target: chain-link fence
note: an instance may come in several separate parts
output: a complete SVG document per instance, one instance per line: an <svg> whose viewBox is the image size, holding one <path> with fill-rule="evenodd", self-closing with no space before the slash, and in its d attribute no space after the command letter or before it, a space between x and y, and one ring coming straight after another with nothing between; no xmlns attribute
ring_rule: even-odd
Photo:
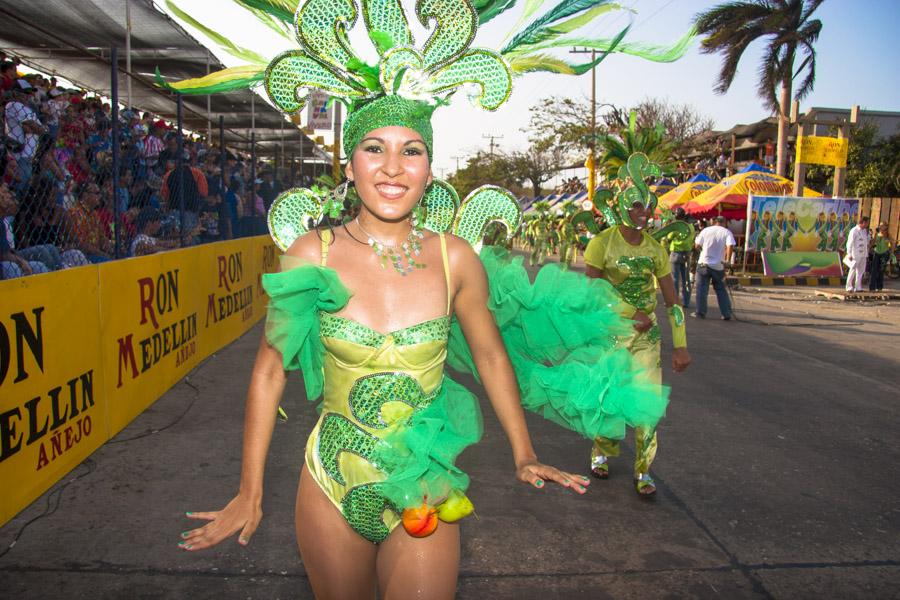
<svg viewBox="0 0 900 600"><path fill-rule="evenodd" d="M243 157L224 148L224 122L220 118L218 140L195 139L182 133L179 117L174 124L137 109L118 110L113 103L79 90L62 88L54 80L35 75L21 77L5 62L2 75L2 143L0 147L0 262L3 279L62 269L215 241L266 233L265 213L280 191L303 180L293 167L281 171L282 178L299 180L279 183L277 171L256 160L255 150Z"/></svg>

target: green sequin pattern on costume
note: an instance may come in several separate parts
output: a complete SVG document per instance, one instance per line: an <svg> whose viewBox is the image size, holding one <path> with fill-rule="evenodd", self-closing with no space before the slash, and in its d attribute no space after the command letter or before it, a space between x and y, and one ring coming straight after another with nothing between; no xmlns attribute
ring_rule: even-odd
<svg viewBox="0 0 900 600"><path fill-rule="evenodd" d="M416 380L409 376L402 373L378 373L357 379L350 393L350 404L353 414L362 424L375 428L382 428L387 427L391 424L385 422L381 412L382 407L389 402L400 402L408 405L415 409L425 408L435 396L437 392L426 395Z"/></svg>
<svg viewBox="0 0 900 600"><path fill-rule="evenodd" d="M320 331L322 336L338 339L362 345L373 347L379 347L383 342L385 336L373 330L350 319L346 319L323 311L320 315Z"/></svg>
<svg viewBox="0 0 900 600"><path fill-rule="evenodd" d="M659 328L658 324L653 324L647 333L649 343L655 344L659 342L661 338L660 328Z"/></svg>
<svg viewBox="0 0 900 600"><path fill-rule="evenodd" d="M616 263L619 268L629 273L628 277L615 286L628 303L640 310L646 310L653 305L655 298L650 296L650 292L645 291L648 283L654 276L655 265L653 259L648 256L620 256Z"/></svg>
<svg viewBox="0 0 900 600"><path fill-rule="evenodd" d="M379 128L391 126L404 126L414 130L421 135L429 153L429 157L433 157L433 136L431 117L435 107L425 103L408 99L395 95L388 95L376 99L354 111L347 119L343 128L343 143L344 153L349 157L366 134Z"/></svg>
<svg viewBox="0 0 900 600"><path fill-rule="evenodd" d="M357 486L351 489L344 497L341 502L342 511L349 525L365 538L376 543L380 543L386 539L390 532L385 523L383 517L384 512L390 510L399 516L402 511L391 503L380 491L380 484L375 483Z"/></svg>
<svg viewBox="0 0 900 600"><path fill-rule="evenodd" d="M342 485L347 483L340 472L338 459L340 452L349 452L357 455L364 459L368 459L378 442L378 438L367 432L344 416L333 413L324 416L317 442L317 452L322 466L330 477Z"/></svg>
<svg viewBox="0 0 900 600"><path fill-rule="evenodd" d="M508 237L513 235L519 228L522 218L522 212L517 200L508 190L494 186L482 186L471 193L462 203L457 213L453 226L452 232L478 248L489 225L496 222L502 223L506 228Z"/></svg>
<svg viewBox="0 0 900 600"><path fill-rule="evenodd" d="M389 336L399 345L411 345L448 339L450 327L449 317L443 316L392 332L391 334L382 334L353 320L322 311L320 317L321 335L375 348L382 346Z"/></svg>
<svg viewBox="0 0 900 600"><path fill-rule="evenodd" d="M303 188L293 188L282 193L270 208L267 218L268 229L273 240L282 251L286 251L298 237L308 231L311 224L317 223L322 216L322 208L319 198L310 190Z"/></svg>
<svg viewBox="0 0 900 600"><path fill-rule="evenodd" d="M424 227L431 231L440 233L450 229L460 203L458 195L453 187L445 181L434 179L423 197L422 202L426 209Z"/></svg>

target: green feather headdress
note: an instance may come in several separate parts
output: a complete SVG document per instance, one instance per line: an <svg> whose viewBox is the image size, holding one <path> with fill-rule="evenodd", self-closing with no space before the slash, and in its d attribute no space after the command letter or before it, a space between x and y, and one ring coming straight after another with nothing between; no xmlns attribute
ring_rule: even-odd
<svg viewBox="0 0 900 600"><path fill-rule="evenodd" d="M666 63L682 57L694 35L692 30L670 49L624 42L629 25L610 38L584 38L570 35L611 11L626 10L610 0L561 0L537 17L547 0L525 0L523 14L501 51L470 48L478 27L515 6L518 0L416 0L415 15L423 26L434 26L424 46L416 46L401 0L345 0L233 0L282 37L294 36L300 48L284 52L269 63L254 51L236 45L178 8L172 0L165 0L168 7L179 18L200 30L229 54L246 61L246 65L171 84L157 76L158 85L183 94L208 94L265 84L269 99L282 111L292 114L301 110L311 89L320 89L347 105L350 112L381 97L394 95L433 106L442 104L461 87L468 87L470 100L483 109L496 110L510 96L513 76L539 71L575 75L582 74L616 51ZM376 66L365 63L355 54L346 35L359 21L360 12L369 37L380 57ZM575 63L552 56L551 51L578 45L599 51L594 61Z"/></svg>
<svg viewBox="0 0 900 600"><path fill-rule="evenodd" d="M203 95L263 85L274 106L291 115L302 109L311 90L320 89L349 108L344 127L344 149L348 157L366 132L389 125L405 125L419 132L432 155L431 112L463 87L472 102L484 110L496 110L510 97L513 76L539 71L575 75L584 73L616 51L660 62L674 61L685 53L693 31L670 49L624 43L630 25L611 38L588 38L568 36L602 15L623 7L609 0L561 0L537 17L546 0L525 0L523 14L501 51L470 47L478 27L516 5L517 0L416 0L415 17L432 32L423 46L416 46L401 0L343 0L233 0L279 36L295 38L299 48L284 52L268 63L258 53L239 46L205 26L167 0L166 4L176 16L203 32L227 52L249 64L233 67L199 78L168 84L157 71L157 84L177 93ZM448 183L435 179L422 200L428 211L424 226L434 231L451 231L477 246L491 223L503 223L511 236L521 223L521 210L511 192L485 185L461 201ZM273 240L283 249L323 217L325 200L313 190L298 188L283 193L269 210L268 221ZM367 64L356 55L347 36L361 15L369 37L379 56L376 66ZM576 45L599 51L594 60L575 64L553 56L548 52Z"/></svg>

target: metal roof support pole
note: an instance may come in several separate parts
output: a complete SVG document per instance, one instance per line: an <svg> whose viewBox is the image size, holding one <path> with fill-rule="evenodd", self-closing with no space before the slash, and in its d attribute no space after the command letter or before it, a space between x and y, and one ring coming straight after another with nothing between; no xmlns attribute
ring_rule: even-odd
<svg viewBox="0 0 900 600"><path fill-rule="evenodd" d="M255 130L251 132L251 154L250 195L248 203L249 207L249 215L255 217L250 221L251 225L251 230L243 233L247 236L254 235L261 232L256 231L257 218L256 211L256 186L257 188L256 179L257 177L256 162Z"/></svg>
<svg viewBox="0 0 900 600"><path fill-rule="evenodd" d="M281 138L280 161L280 166L282 171L284 170L285 154L285 138L284 129L285 123L283 117L281 120ZM277 178L277 168L276 170L276 180Z"/></svg>
<svg viewBox="0 0 900 600"><path fill-rule="evenodd" d="M207 95L206 102L207 100L207 143L211 146L212 138L212 132L211 109L211 95ZM209 75L211 66L210 58L210 54L207 50L206 57L206 74Z"/></svg>
<svg viewBox="0 0 900 600"><path fill-rule="evenodd" d="M224 115L219 115L219 137L220 159L221 195L221 201L223 204L226 200L227 189L226 168L226 155L225 142ZM237 225L236 223L231 223L230 214L229 210L229 226L227 232L222 230L223 239L233 239L233 232Z"/></svg>
<svg viewBox="0 0 900 600"><path fill-rule="evenodd" d="M110 60L111 66L110 79L111 101L111 119L112 183L111 187L114 216L113 224L114 240L114 255L116 259L121 258L121 233L119 225L120 215L118 197L119 173L119 126L118 93L117 54L117 48L113 46L110 50Z"/></svg>
<svg viewBox="0 0 900 600"><path fill-rule="evenodd" d="M131 30L132 28L131 21L130 0L125 0L126 14L126 39L125 37L126 48L127 98L127 107L131 109L132 103L132 77L131 54Z"/></svg>
<svg viewBox="0 0 900 600"><path fill-rule="evenodd" d="M175 171L169 174L169 191L175 191L180 214L180 247L185 247L185 216L184 193L184 173L182 173L184 144L183 146L183 99L181 94L176 94L177 118L177 150Z"/></svg>
<svg viewBox="0 0 900 600"><path fill-rule="evenodd" d="M290 162L290 177L288 183L288 187L293 187L296 180L295 152L292 150ZM301 141L301 149L302 147L302 139Z"/></svg>

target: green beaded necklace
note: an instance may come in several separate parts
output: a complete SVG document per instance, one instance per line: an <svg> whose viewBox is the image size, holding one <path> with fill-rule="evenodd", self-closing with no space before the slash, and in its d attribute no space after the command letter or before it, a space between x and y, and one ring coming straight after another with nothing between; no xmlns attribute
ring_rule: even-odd
<svg viewBox="0 0 900 600"><path fill-rule="evenodd" d="M386 268L389 260L395 270L403 276L419 268L426 268L425 264L416 261L414 257L420 256L421 250L421 240L425 237L420 227L411 226L410 232L406 240L398 246L383 243L364 229L357 215L355 221L357 226L367 238L367 242L379 258L382 268Z"/></svg>

